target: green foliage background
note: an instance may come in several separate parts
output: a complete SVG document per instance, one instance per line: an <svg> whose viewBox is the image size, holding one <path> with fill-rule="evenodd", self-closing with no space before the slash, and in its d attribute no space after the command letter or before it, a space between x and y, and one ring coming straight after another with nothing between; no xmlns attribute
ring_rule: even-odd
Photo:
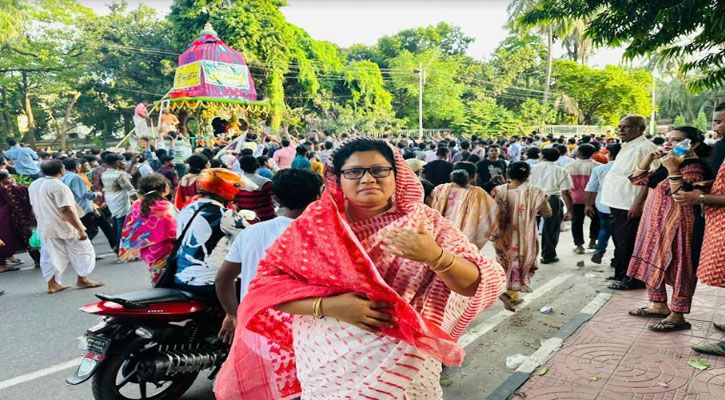
<svg viewBox="0 0 725 400"><path fill-rule="evenodd" d="M611 125L628 112L649 115L652 109L650 93L653 83L662 94L658 106L661 117L671 120L680 115L689 123L707 124L707 111L715 104L708 92L693 94L687 88L688 81L676 76L677 66L671 66L666 80L653 81L651 71L610 65L599 70L584 64L592 43L583 34L590 16L580 14L576 20L541 13L542 4L554 1L516 0L510 8L512 20L530 18L531 25L510 22L511 35L482 61L465 55L472 40L460 28L443 22L433 26L408 29L379 39L373 46L358 44L345 48L312 38L305 30L287 22L280 8L287 4L282 0L175 0L167 18L160 18L153 9L142 6L131 10L124 1L109 4L110 13L100 17L74 0L0 0L0 136L21 136L18 116L31 120L23 138L28 141L44 138L63 143L78 124L89 127L95 144L109 144L132 128L133 106L142 100L158 100L171 86L178 56L196 38L206 22L210 22L224 41L245 55L261 98L271 101L272 113L268 122L274 130L286 125L300 129L355 130L375 133L418 128L419 74L426 76L423 92L424 128L447 128L461 135L508 135L547 124L564 123ZM554 61L544 32L554 32L553 40L563 40L568 55ZM547 62L553 67L547 83Z"/></svg>

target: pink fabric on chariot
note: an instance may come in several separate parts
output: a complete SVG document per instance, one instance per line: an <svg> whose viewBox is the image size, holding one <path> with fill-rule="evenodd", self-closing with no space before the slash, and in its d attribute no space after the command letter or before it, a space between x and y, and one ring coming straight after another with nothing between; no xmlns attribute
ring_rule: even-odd
<svg viewBox="0 0 725 400"><path fill-rule="evenodd" d="M389 312L399 318L395 328L382 330L382 338L410 344L415 354L407 353L406 357L424 361L431 358L449 365L461 365L465 351L455 343L467 326L478 314L493 304L504 289L505 277L501 267L487 258L441 215L423 204L423 190L419 181L397 151L393 151L396 158L396 186L393 209L369 220L356 222L354 231L344 214L345 199L333 175L326 173L326 189L320 200L310 205L306 210L267 251L267 256L259 265L257 276L250 284L250 290L238 310L238 324L231 352L216 380L215 393L219 400L253 399L258 400L291 398L300 393L301 387L297 379L292 329L295 316L276 311L276 305L299 299L353 292L365 293L370 299L389 302L395 305ZM380 228L397 226L414 229L421 219L441 247L476 264L481 271L481 281L474 296L465 297L450 291L426 265L390 255L380 249ZM400 398L408 389L403 385L388 385L384 397ZM374 373L390 376L402 375L394 362L389 369L384 364ZM366 398L376 398L382 391L372 386Z"/></svg>

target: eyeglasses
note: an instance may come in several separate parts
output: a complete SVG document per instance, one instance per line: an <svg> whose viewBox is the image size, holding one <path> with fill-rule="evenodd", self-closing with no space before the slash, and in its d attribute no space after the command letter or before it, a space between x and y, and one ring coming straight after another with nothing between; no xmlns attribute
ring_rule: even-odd
<svg viewBox="0 0 725 400"><path fill-rule="evenodd" d="M384 178L389 176L391 172L395 169L391 167L372 167L368 168L353 168L340 171L346 179L353 180L357 180L362 178L365 174L365 173L369 172L372 177L377 178Z"/></svg>

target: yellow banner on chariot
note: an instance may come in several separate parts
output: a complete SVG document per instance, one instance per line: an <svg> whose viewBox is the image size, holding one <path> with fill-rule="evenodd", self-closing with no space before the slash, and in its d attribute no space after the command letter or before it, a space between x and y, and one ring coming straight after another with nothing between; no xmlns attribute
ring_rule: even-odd
<svg viewBox="0 0 725 400"><path fill-rule="evenodd" d="M240 65L206 60L202 62L205 79L205 83L209 84L242 89L246 90L250 89L249 78L249 68L245 65Z"/></svg>
<svg viewBox="0 0 725 400"><path fill-rule="evenodd" d="M197 86L201 84L201 65L199 61L179 66L176 70L174 81L174 89L186 88L191 87Z"/></svg>

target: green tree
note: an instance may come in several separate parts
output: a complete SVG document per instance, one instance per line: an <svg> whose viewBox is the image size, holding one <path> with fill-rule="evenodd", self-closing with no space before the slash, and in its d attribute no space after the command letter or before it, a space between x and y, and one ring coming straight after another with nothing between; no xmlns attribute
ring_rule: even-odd
<svg viewBox="0 0 725 400"><path fill-rule="evenodd" d="M82 6L74 0L40 0L22 5L27 17L33 23L25 23L16 37L6 43L0 50L0 73L4 74L5 85L12 85L20 98L21 110L27 118L28 128L25 138L32 146L35 142L39 124L35 117L38 106L36 92L47 94L57 90L59 96L52 101L52 107L64 109L63 124L53 124L61 130L55 132L64 143L73 107L78 98L75 85L84 79L83 71L89 60L89 56L97 49L97 44L86 34L88 26L93 24L95 16L90 9Z"/></svg>
<svg viewBox="0 0 725 400"><path fill-rule="evenodd" d="M650 55L658 51L667 58L686 60L679 66L682 74L696 74L696 78L689 83L690 87L697 89L720 87L725 81L725 37L722 33L725 28L725 5L722 1L702 0L660 0L656 2L621 0L540 0L535 6L524 14L521 19L524 24L538 24L564 18L590 18L586 31L586 36L592 39L595 45L626 46L624 57L631 58Z"/></svg>
<svg viewBox="0 0 725 400"><path fill-rule="evenodd" d="M100 134L99 142L104 144L113 137L113 133L121 129L124 134L132 130L132 121L135 105L144 100L152 102L161 98L172 86L174 69L178 55L184 50L176 47L167 33L172 29L169 22L159 18L155 10L142 5L133 10L129 10L127 3L123 1L109 4L110 13L97 19L90 28L99 44L99 50L93 54L93 60L85 66L88 77L79 88L81 95L78 101L79 121L92 128L94 133Z"/></svg>
<svg viewBox="0 0 725 400"><path fill-rule="evenodd" d="M702 131L707 131L708 127L708 119L704 112L700 111L693 125L697 128Z"/></svg>
<svg viewBox="0 0 725 400"><path fill-rule="evenodd" d="M681 115L677 115L673 122L673 126L677 127L686 125L687 124L685 118Z"/></svg>
<svg viewBox="0 0 725 400"><path fill-rule="evenodd" d="M624 114L632 114L649 115L652 109L650 93L652 82L651 74L645 70L627 69L616 66L608 66L600 70L578 64L572 61L556 60L554 64L554 90L566 93L572 100L578 111L578 124L605 124L614 125Z"/></svg>
<svg viewBox="0 0 725 400"><path fill-rule="evenodd" d="M409 126L417 126L418 114L419 81L418 74L412 72L422 64L425 72L425 83L423 89L423 116L424 126L439 127L448 127L463 117L465 109L461 98L465 87L456 76L461 65L452 58L443 58L435 48L417 55L404 50L400 55L390 60L391 67L401 72L392 76L391 86L395 99L393 104L399 118L405 119Z"/></svg>

